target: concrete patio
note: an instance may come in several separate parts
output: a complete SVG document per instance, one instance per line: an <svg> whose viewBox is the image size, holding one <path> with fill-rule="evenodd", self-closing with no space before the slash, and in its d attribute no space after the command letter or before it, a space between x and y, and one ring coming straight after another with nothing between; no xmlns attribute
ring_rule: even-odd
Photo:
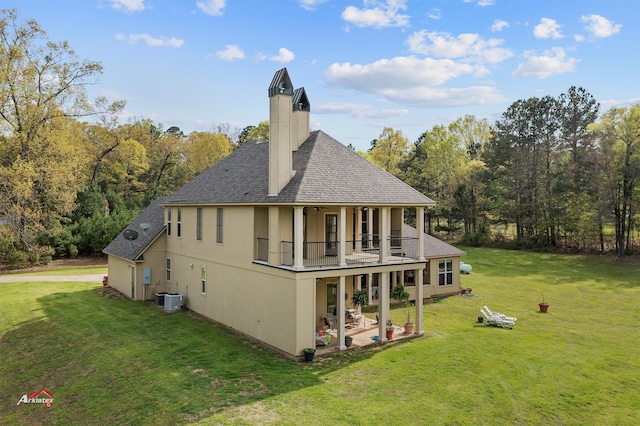
<svg viewBox="0 0 640 426"><path fill-rule="evenodd" d="M355 327L349 327L345 330L347 335L353 338L351 346L343 350L347 351L371 345L382 344L380 340L374 340L374 336L379 336L379 331L378 324L375 319L365 318L359 326ZM331 339L328 345L317 344L315 356L320 357L342 352L338 346L337 330L332 328L329 332ZM415 334L405 334L403 326L394 326L393 341L395 341L417 337Z"/></svg>

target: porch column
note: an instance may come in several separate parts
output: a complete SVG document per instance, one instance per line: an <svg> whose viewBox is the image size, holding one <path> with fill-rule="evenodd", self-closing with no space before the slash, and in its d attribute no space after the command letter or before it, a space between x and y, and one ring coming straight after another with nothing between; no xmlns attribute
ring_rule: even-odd
<svg viewBox="0 0 640 426"><path fill-rule="evenodd" d="M336 306L337 327L338 337L338 346L340 350L346 349L345 342L345 315L346 309L344 296L346 292L345 278L344 274L339 277L338 289L337 287Z"/></svg>
<svg viewBox="0 0 640 426"><path fill-rule="evenodd" d="M383 342L387 341L386 336L386 324L389 319L389 291L388 272L383 272L379 274L379 283L380 287L379 296L379 339Z"/></svg>
<svg viewBox="0 0 640 426"><path fill-rule="evenodd" d="M345 255L346 247L346 207L340 207L339 211L338 220L338 262L339 266L347 266Z"/></svg>
<svg viewBox="0 0 640 426"><path fill-rule="evenodd" d="M269 228L268 233L269 243L268 241L269 249L268 260L269 264L276 265L281 265L280 254L280 246L281 244L279 230L279 206L269 206Z"/></svg>
<svg viewBox="0 0 640 426"><path fill-rule="evenodd" d="M414 277L418 279L415 281L416 289L416 293L415 308L416 306L415 318L414 335L423 335L424 331L422 330L423 318L423 284L424 282L423 277L424 269L416 269L414 272Z"/></svg>
<svg viewBox="0 0 640 426"><path fill-rule="evenodd" d="M424 207L416 207L416 226L418 235L416 236L418 237L417 244L418 244L417 251L417 260L425 260L424 253L424 240L425 242L424 233L424 223L425 225L424 217Z"/></svg>
<svg viewBox="0 0 640 426"><path fill-rule="evenodd" d="M387 218L388 214L388 208L382 206L379 210L379 259L380 263L384 263L387 259L388 249L388 238L389 234L388 229L388 222Z"/></svg>
<svg viewBox="0 0 640 426"><path fill-rule="evenodd" d="M369 303L370 304L372 304L372 294L373 296L372 285L373 282L372 278L372 274L370 273L368 273L366 277L367 281L367 295Z"/></svg>
<svg viewBox="0 0 640 426"><path fill-rule="evenodd" d="M303 235L303 213L304 207L300 206L294 206L294 260L293 264L294 268L299 269L303 269L304 266L303 261L303 244L304 240Z"/></svg>

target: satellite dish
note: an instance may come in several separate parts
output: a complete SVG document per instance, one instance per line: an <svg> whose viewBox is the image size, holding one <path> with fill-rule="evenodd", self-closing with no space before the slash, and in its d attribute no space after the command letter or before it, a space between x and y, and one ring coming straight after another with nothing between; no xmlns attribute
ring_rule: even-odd
<svg viewBox="0 0 640 426"><path fill-rule="evenodd" d="M130 229L128 229L123 232L123 234L124 238L130 241L136 240L138 237L138 232L134 230Z"/></svg>

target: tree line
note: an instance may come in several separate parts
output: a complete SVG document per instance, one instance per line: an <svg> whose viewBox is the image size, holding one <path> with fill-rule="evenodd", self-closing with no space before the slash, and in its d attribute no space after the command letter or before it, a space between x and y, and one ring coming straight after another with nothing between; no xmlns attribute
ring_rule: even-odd
<svg viewBox="0 0 640 426"><path fill-rule="evenodd" d="M429 233L461 231L465 244L479 245L494 244L516 248L543 249L565 249L585 251L613 252L620 257L638 250L637 236L640 229L638 206L640 199L640 103L627 108L613 107L600 115L600 104L584 88L571 87L558 97L546 96L514 101L494 125L471 116L460 118L447 126L437 125L426 131L411 145L401 132L386 127L364 156L436 201L436 208L427 212Z"/></svg>
<svg viewBox="0 0 640 426"><path fill-rule="evenodd" d="M17 264L46 262L54 257L96 255L147 205L158 196L168 195L249 140L269 140L268 121L237 130L226 124L213 124L211 131L184 134L178 127L167 127L146 118L134 118L122 123L118 117L125 107L125 101L88 100L85 87L96 82L103 69L101 63L79 58L67 42L51 42L36 20L20 21L17 10L1 10L0 15L0 261ZM429 233L460 231L466 243L481 244L509 241L517 247L568 247L606 251L607 226L614 227L616 253L620 256L633 250L633 234L638 232L640 105L624 108L612 108L600 116L600 106L586 90L573 87L557 98L547 97L514 102L494 125L470 115L426 131L412 144L398 131L386 127L367 152L359 153L436 201L438 206L428 212Z"/></svg>

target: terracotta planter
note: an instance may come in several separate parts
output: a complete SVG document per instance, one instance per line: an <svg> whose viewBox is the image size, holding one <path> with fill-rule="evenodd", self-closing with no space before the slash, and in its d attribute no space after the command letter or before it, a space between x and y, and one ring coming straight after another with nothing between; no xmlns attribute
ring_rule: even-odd
<svg viewBox="0 0 640 426"><path fill-rule="evenodd" d="M539 306L540 312L547 312L549 305L548 303L539 303Z"/></svg>
<svg viewBox="0 0 640 426"><path fill-rule="evenodd" d="M386 332L386 336L387 340L392 340L393 336L393 329L387 329Z"/></svg>
<svg viewBox="0 0 640 426"><path fill-rule="evenodd" d="M404 327L405 333L408 334L413 334L414 330L414 325L412 324L405 324Z"/></svg>

